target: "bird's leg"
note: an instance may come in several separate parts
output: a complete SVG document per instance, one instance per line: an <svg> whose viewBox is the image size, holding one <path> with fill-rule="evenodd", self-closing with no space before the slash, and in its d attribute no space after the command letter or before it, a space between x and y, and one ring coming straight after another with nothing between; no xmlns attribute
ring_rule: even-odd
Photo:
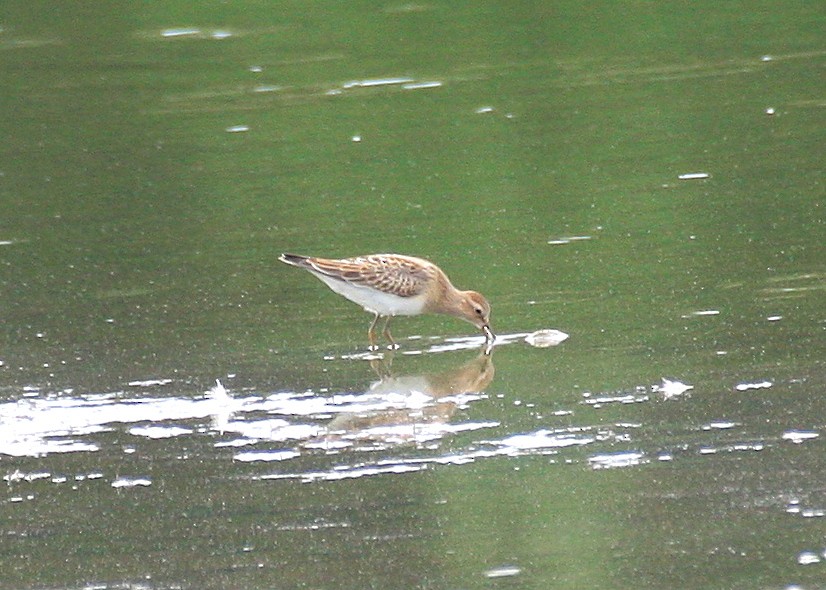
<svg viewBox="0 0 826 590"><path fill-rule="evenodd" d="M389 350L395 350L399 348L399 346L394 340L390 332L389 328L389 324L392 316L387 316L382 333L389 342L390 343Z"/></svg>
<svg viewBox="0 0 826 590"><path fill-rule="evenodd" d="M380 317L377 312L368 330L368 338L370 343L369 348L370 351L375 351L379 349L376 343L375 328Z"/></svg>
<svg viewBox="0 0 826 590"><path fill-rule="evenodd" d="M392 376L391 370L393 357L392 352L386 356L383 354L370 360L370 365L381 381Z"/></svg>

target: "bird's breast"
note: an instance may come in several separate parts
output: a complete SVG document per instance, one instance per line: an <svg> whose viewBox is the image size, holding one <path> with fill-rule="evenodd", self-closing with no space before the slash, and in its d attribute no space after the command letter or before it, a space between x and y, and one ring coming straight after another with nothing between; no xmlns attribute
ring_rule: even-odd
<svg viewBox="0 0 826 590"><path fill-rule="evenodd" d="M384 316L411 315L418 315L422 313L426 304L426 294L404 297L377 290L368 286L350 283L322 275L317 275L330 289L361 306L367 311Z"/></svg>

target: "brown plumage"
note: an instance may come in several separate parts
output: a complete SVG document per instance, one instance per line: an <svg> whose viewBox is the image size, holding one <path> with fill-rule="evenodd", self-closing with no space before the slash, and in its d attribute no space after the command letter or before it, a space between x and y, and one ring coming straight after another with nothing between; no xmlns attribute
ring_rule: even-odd
<svg viewBox="0 0 826 590"><path fill-rule="evenodd" d="M489 326L490 305L482 295L474 291L462 291L455 288L442 270L430 261L415 257L393 254L377 254L344 259L329 259L288 254L282 254L278 260L307 270L326 284L334 291L376 315L368 331L371 349L376 350L375 329L379 317L387 317L383 333L393 347L397 347L389 331L389 319L397 315L418 315L424 313L436 313L449 315L468 321L484 332L487 342L492 343L495 337Z"/></svg>

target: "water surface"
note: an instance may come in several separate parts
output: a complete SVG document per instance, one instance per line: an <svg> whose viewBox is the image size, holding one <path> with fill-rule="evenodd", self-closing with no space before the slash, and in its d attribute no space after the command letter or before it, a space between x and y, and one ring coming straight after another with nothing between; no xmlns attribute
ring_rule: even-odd
<svg viewBox="0 0 826 590"><path fill-rule="evenodd" d="M0 15L3 146L0 150L0 285L4 316L0 356L1 588L457 588L629 588L819 588L826 574L823 415L826 268L822 139L823 9L807 3L698 4L682 8L632 3L498 5L494 3L305 4L249 2L214 6L75 5L41 11L36 4L11 4ZM305 273L276 262L280 251L336 256L397 251L431 258L461 287L479 290L491 301L498 346L487 356L472 326L446 317L400 318L393 323L400 351L366 354L368 315ZM570 337L546 348L526 336L548 328Z"/></svg>

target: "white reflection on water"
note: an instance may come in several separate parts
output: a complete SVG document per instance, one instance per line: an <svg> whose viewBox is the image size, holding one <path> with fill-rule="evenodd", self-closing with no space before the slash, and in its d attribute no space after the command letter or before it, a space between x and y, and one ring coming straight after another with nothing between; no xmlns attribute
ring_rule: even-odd
<svg viewBox="0 0 826 590"><path fill-rule="evenodd" d="M693 387L677 380L663 379L660 384L634 387L624 392L583 392L577 409L541 408L539 401L508 400L513 407L522 407L537 426L514 432L502 427L494 406L507 395L498 392L474 420L466 413L472 404L489 399L485 392L495 376L492 355L482 354L459 366L436 374L392 375L391 364L378 355L366 359L379 378L364 392L291 391L266 394L230 394L220 382L199 397L175 395L148 397L146 389L173 385L167 378L129 382L129 386L143 389L139 395L126 391L78 396L71 388L57 394L25 389L18 400L0 403L0 455L31 457L74 452L135 453L140 439L158 441L161 449L171 439L199 439L200 447L189 445L185 458L199 454L228 453L245 478L260 480L334 481L377 475L414 473L440 465L465 465L489 458L545 456L551 464L577 462L595 469L630 468L654 461L671 461L685 453L711 457L719 453L761 451L766 447L761 440L695 440L689 444L675 443L668 449L638 449L634 438L647 425L638 420L574 424L570 421L611 407L659 402L679 403ZM735 432L742 427L742 423L715 416L686 428L688 438L696 433ZM112 477L112 486L119 488L151 486L151 480L139 474L130 478ZM798 444L818 437L817 431L786 429L781 438ZM9 483L53 477L47 470L28 473L17 471L4 476ZM523 341L527 333L502 336L503 343ZM456 339L455 345L464 346L476 339ZM124 443L123 434L133 437L135 444ZM759 389L762 384L746 383L747 389ZM445 446L444 439L464 440ZM588 449L576 457L574 449ZM105 437L111 431L121 436Z"/></svg>
<svg viewBox="0 0 826 590"><path fill-rule="evenodd" d="M480 394L460 394L435 398L419 390L399 392L397 379L396 390L386 391L387 381L378 382L382 386L360 394L339 394L320 396L309 393L282 392L264 396L230 397L219 383L202 398L175 397L153 398L133 398L114 393L40 399L24 399L0 404L0 454L15 456L40 456L55 453L101 450L93 435L123 429L133 436L150 439L174 438L209 431L235 434L237 439L218 442L216 446L242 446L264 441L304 441L311 447L314 437L329 436L360 438L379 436L389 442L427 441L470 426L440 424L436 418L441 414L446 421L454 409L484 397ZM208 425L191 426L174 423L198 421L209 419ZM372 424L363 423L354 435L352 426L359 420L373 420ZM383 425L380 419L391 419Z"/></svg>
<svg viewBox="0 0 826 590"><path fill-rule="evenodd" d="M499 428L497 420L457 418L457 412L487 397L484 391L494 378L492 355L480 354L471 361L442 373L392 376L386 363L373 359L373 369L381 376L363 393L278 392L267 395L232 396L219 382L201 397L134 397L122 392L78 396L68 389L57 397L41 394L0 405L0 420L5 426L0 433L0 453L15 456L36 456L77 451L134 452L134 446L119 444L107 447L100 434L113 431L124 432L138 439L159 440L209 435L206 444L215 449L232 449L237 464L264 463L279 468L277 472L248 476L257 479L296 479L302 481L330 481L384 474L399 474L421 471L433 465L462 465L486 458L557 454L560 449L607 441L623 442L629 435L600 427L574 426L556 429L542 428L532 431L482 439L446 451L440 444L445 437ZM117 488L151 486L149 477L114 478L112 485ZM312 454L324 462L315 469L294 468L296 458ZM134 386L170 385L166 380L135 382ZM395 450L394 457L368 455L369 452ZM322 458L332 455L341 455L335 465ZM28 476L12 474L16 482Z"/></svg>
<svg viewBox="0 0 826 590"><path fill-rule="evenodd" d="M0 404L0 453L13 456L39 456L55 453L101 450L99 444L90 439L93 435L114 430L117 424L155 423L173 420L185 420L220 416L236 410L250 411L265 401L257 397L226 401L209 398L195 399L179 397L153 398L136 398L124 397L119 393L91 394L82 396L64 395L57 397L27 398ZM153 438L165 430L167 437L190 433L191 429L179 427L177 431L170 431L171 425L152 424L143 431L139 428L131 434Z"/></svg>
<svg viewBox="0 0 826 590"><path fill-rule="evenodd" d="M468 363L439 374L395 377L385 374L365 392L319 395L312 392L281 392L265 395L231 396L219 381L202 397L131 397L122 392L77 396L69 389L58 395L26 395L21 399L0 404L0 454L35 457L56 453L102 450L99 434L118 430L143 439L168 439L209 433L234 437L213 443L215 447L243 447L263 442L288 443L290 450L239 453L235 458L241 461L264 460L285 460L301 449L321 449L328 452L343 448L382 448L409 443L422 444L440 439L447 434L488 427L497 423L474 422L450 423L455 411L485 397L482 391L495 375L490 355L480 355ZM128 452L120 445L117 452ZM133 382L145 387L148 382Z"/></svg>
<svg viewBox="0 0 826 590"><path fill-rule="evenodd" d="M136 478L123 477L115 479L111 484L111 487L116 488L146 487L151 486L152 484L151 480L147 478Z"/></svg>
<svg viewBox="0 0 826 590"><path fill-rule="evenodd" d="M478 460L496 457L517 457L531 455L556 455L561 448L589 445L597 441L620 440L622 435L596 428L580 427L573 427L555 430L543 429L531 432L508 436L503 438L479 441L467 449L433 456L402 457L378 461L369 465L360 462L349 465L338 465L329 470L308 472L282 472L253 477L256 479L269 480L276 479L297 479L304 482L329 481L390 473L404 473L424 470L432 465L460 465L472 463ZM497 426L497 423L480 423L475 425L465 424L462 428L485 428Z"/></svg>
<svg viewBox="0 0 826 590"><path fill-rule="evenodd" d="M648 461L643 453L636 451L625 451L615 453L595 455L589 458L589 462L594 469L608 469L633 466L642 464Z"/></svg>

